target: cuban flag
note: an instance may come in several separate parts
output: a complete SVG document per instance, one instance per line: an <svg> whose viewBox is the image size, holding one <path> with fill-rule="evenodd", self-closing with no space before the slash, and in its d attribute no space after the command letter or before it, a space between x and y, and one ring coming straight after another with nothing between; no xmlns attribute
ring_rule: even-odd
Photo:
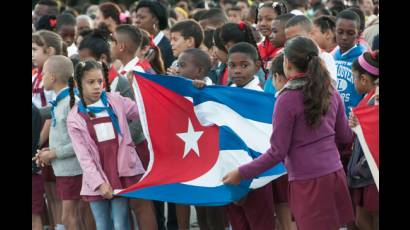
<svg viewBox="0 0 410 230"><path fill-rule="evenodd" d="M247 89L219 86L207 86L202 89L195 88L190 80L179 77L156 75L146 73L134 72L138 88L136 98L144 134L147 140L150 154L150 161L145 173L139 182L125 189L115 192L119 196L152 200L157 200L182 204L208 206L218 206L228 204L245 196L249 191L263 186L286 173L284 165L280 163L252 180L244 180L237 186L223 184L222 179L227 173L236 168L251 161L267 151L270 146L270 137L272 130L272 114L275 100L274 95Z"/></svg>
<svg viewBox="0 0 410 230"><path fill-rule="evenodd" d="M379 190L379 108L378 104L373 106L362 106L355 108L352 110L354 114L357 118L359 124L353 129L357 135L370 169L374 180L377 187Z"/></svg>

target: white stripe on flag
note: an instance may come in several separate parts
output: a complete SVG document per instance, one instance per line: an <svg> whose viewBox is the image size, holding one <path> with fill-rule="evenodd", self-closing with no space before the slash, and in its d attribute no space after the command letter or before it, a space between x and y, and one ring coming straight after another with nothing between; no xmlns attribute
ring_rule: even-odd
<svg viewBox="0 0 410 230"><path fill-rule="evenodd" d="M379 190L379 170L367 144L361 127L359 123L357 126L352 129L357 135L358 138L365 156L366 158L373 177L375 183L378 190Z"/></svg>
<svg viewBox="0 0 410 230"><path fill-rule="evenodd" d="M194 108L196 114L200 123L205 126L209 126L215 124L219 126L226 126L232 129L246 144L250 148L254 150L263 154L270 148L270 136L272 132L272 124L264 123L244 118L236 112L227 106L216 102L211 101L207 101L197 105Z"/></svg>

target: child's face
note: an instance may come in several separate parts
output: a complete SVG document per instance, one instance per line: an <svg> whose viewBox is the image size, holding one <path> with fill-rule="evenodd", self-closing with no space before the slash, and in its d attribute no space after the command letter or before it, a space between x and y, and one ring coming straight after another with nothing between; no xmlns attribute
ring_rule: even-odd
<svg viewBox="0 0 410 230"><path fill-rule="evenodd" d="M283 47L286 40L285 32L284 27L281 23L281 22L277 20L273 20L271 30L270 39L272 43L275 47Z"/></svg>
<svg viewBox="0 0 410 230"><path fill-rule="evenodd" d="M274 86L277 91L278 91L282 89L286 83L287 81L285 76L278 75L280 74L278 73L274 73L273 78L273 82L272 80L273 88Z"/></svg>
<svg viewBox="0 0 410 230"><path fill-rule="evenodd" d="M253 79L256 72L257 72L259 68L259 64L257 63L253 60L247 54L237 52L239 53L234 53L229 56L228 59L228 68L229 74L232 79L232 80L236 85L241 87L246 85L248 83Z"/></svg>
<svg viewBox="0 0 410 230"><path fill-rule="evenodd" d="M200 77L200 72L201 74L200 68L197 67L192 60L193 60L194 57L191 54L181 53L181 55L179 56L177 65L176 74L184 77L187 78L194 80L194 79L198 79L202 80Z"/></svg>
<svg viewBox="0 0 410 230"><path fill-rule="evenodd" d="M226 63L227 61L227 54L224 50L220 50L218 47L214 46L213 47L213 52L212 56L217 60L218 60L223 63Z"/></svg>
<svg viewBox="0 0 410 230"><path fill-rule="evenodd" d="M230 22L237 23L238 23L242 20L242 16L240 11L230 10L228 12L228 17Z"/></svg>
<svg viewBox="0 0 410 230"><path fill-rule="evenodd" d="M277 16L273 8L269 7L264 7L260 9L259 8L258 16L258 20L257 27L260 33L264 36L268 36L271 34L272 30L272 22L275 18Z"/></svg>
<svg viewBox="0 0 410 230"><path fill-rule="evenodd" d="M74 41L75 37L75 28L74 26L66 25L62 25L62 26L58 32L59 36L60 35L67 46L71 46Z"/></svg>
<svg viewBox="0 0 410 230"><path fill-rule="evenodd" d="M312 26L311 35L312 39L318 44L320 48L325 49L326 47L326 43L327 39L326 38L326 34L321 32L321 30L318 26L314 25Z"/></svg>
<svg viewBox="0 0 410 230"><path fill-rule="evenodd" d="M181 34L180 32L171 32L171 37L170 41L172 48L172 50L174 57L178 57L183 51L189 48L193 48L194 47L190 44L191 43L186 41L189 39L185 40L184 38Z"/></svg>
<svg viewBox="0 0 410 230"><path fill-rule="evenodd" d="M92 104L98 101L99 100L103 90L103 74L101 70L99 69L91 69L91 70L84 72L84 75L81 81L83 98L86 104L87 105Z"/></svg>
<svg viewBox="0 0 410 230"><path fill-rule="evenodd" d="M111 55L112 55L113 60L116 59L120 59L122 55L124 47L123 41L122 43L121 40L116 32L115 31L112 35L112 42L110 42ZM125 62L124 64L126 64Z"/></svg>
<svg viewBox="0 0 410 230"><path fill-rule="evenodd" d="M362 75L360 76L358 71L354 69L352 69L352 73L354 81L354 83L356 91L360 93L361 94L367 93L365 85L366 85L366 80L364 76Z"/></svg>
<svg viewBox="0 0 410 230"><path fill-rule="evenodd" d="M39 46L35 43L32 43L32 62L36 64L36 66L41 67L43 66L45 62L48 58L49 56L46 52L43 47Z"/></svg>
<svg viewBox="0 0 410 230"><path fill-rule="evenodd" d="M343 54L343 52L345 52L354 46L358 37L358 26L355 21L346 19L338 19L336 23L336 41L340 48Z"/></svg>
<svg viewBox="0 0 410 230"><path fill-rule="evenodd" d="M237 5L241 10L242 19L243 17L244 19L247 15L249 11L249 7L248 7L247 3L246 3L242 1L238 1L237 4Z"/></svg>

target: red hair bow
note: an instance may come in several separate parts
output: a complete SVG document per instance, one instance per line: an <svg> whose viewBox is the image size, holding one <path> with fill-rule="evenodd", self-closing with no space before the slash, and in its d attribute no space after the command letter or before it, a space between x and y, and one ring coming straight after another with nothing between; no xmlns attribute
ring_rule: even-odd
<svg viewBox="0 0 410 230"><path fill-rule="evenodd" d="M242 21L241 21L238 23L239 27L240 30L244 30L246 26L246 24Z"/></svg>
<svg viewBox="0 0 410 230"><path fill-rule="evenodd" d="M54 28L56 26L57 20L55 19L49 19L49 23L52 28Z"/></svg>

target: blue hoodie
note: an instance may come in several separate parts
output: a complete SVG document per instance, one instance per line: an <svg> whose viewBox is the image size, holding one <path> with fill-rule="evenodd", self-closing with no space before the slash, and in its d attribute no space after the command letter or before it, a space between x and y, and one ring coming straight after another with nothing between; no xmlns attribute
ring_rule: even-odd
<svg viewBox="0 0 410 230"><path fill-rule="evenodd" d="M337 89L343 99L345 106L346 114L349 115L350 109L355 107L363 97L363 95L358 93L355 88L354 81L352 74L352 64L362 53L366 51L366 47L358 43L356 46L348 51L342 55L339 47L334 53L334 57L337 69Z"/></svg>

